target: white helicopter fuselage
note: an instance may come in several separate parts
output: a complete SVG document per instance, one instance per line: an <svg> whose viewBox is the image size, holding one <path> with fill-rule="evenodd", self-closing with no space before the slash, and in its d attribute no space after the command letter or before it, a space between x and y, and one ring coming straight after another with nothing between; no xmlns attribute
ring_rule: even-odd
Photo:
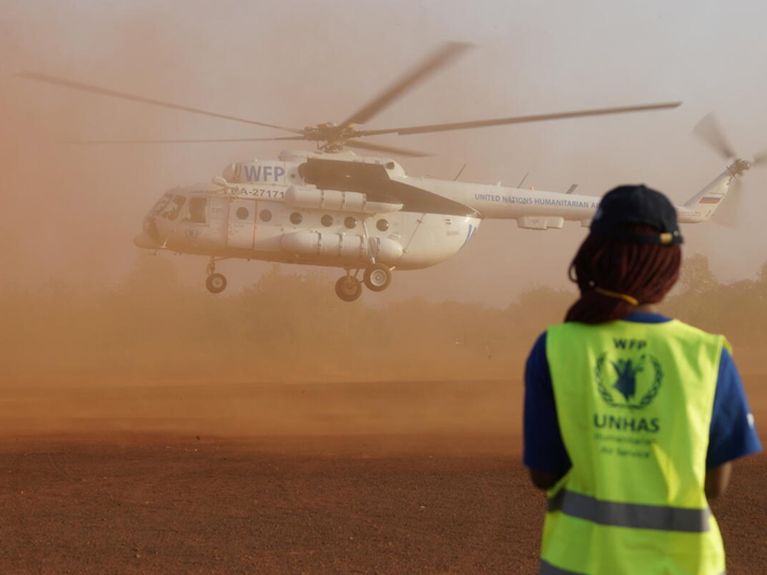
<svg viewBox="0 0 767 575"><path fill-rule="evenodd" d="M398 163L387 158L362 157L349 152L333 153L284 152L279 159L234 164L212 183L175 189L166 193L145 218L143 232L134 240L138 247L210 256L209 275L214 273L216 260L236 258L337 267L356 272L379 266L386 275L382 290L389 283L389 270L426 268L452 257L471 239L483 219L514 219L521 228L539 230L562 228L567 220L589 225L600 197L409 176ZM708 220L724 197L739 170L735 163L678 210L681 222L696 222Z"/></svg>
<svg viewBox="0 0 767 575"><path fill-rule="evenodd" d="M138 247L212 256L219 259L241 258L357 269L376 262L398 269L416 269L428 267L454 256L471 237L481 222L481 215L469 207L450 201L438 201L434 211L408 209L408 202L389 197L383 201L370 199L370 193L322 188L308 182L301 172L307 157L291 158L277 161L269 160L237 165L238 174L229 173L230 180L217 179L216 183L174 189L166 193L145 218L144 232L135 239ZM404 175L401 167L390 160L366 163L372 166L394 165ZM355 155L354 165L365 164Z"/></svg>
<svg viewBox="0 0 767 575"><path fill-rule="evenodd" d="M220 259L237 258L348 268L363 268L373 260L400 269L420 269L439 263L456 254L479 226L481 218L473 216L461 216L401 211L377 211L372 213L340 207L329 209L305 202L298 205L290 199L287 189L239 186L230 194L222 195L209 189L187 188L170 191L148 217L145 231L136 240L138 247L212 256ZM187 203L206 201L206 218L191 219L182 206L177 217L172 203L185 197ZM273 197L249 197L251 192L269 194Z"/></svg>

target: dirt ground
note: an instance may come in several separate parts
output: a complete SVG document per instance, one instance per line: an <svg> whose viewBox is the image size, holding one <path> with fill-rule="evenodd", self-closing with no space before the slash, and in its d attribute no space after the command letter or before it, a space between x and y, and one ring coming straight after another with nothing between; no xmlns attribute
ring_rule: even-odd
<svg viewBox="0 0 767 575"><path fill-rule="evenodd" d="M56 386L20 382L2 387L0 417L4 426L0 448L0 573L535 573L544 498L530 487L519 459L520 385L494 382L449 383L247 384L81 384L61 381ZM765 540L767 456L738 461L730 491L712 506L726 538L729 574L759 574L767 563ZM764 378L749 386L757 418L764 421Z"/></svg>

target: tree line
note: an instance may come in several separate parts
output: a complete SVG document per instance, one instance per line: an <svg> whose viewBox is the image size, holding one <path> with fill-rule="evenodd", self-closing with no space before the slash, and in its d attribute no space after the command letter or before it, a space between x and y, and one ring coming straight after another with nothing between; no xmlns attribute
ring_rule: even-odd
<svg viewBox="0 0 767 575"><path fill-rule="evenodd" d="M213 296L196 287L183 285L170 259L143 255L123 281L112 287L75 286L52 283L34 290L6 289L0 305L0 367L6 378L40 375L54 377L192 378L252 381L297 381L419 379L519 379L531 344L546 325L559 322L576 296L576 290L530 289L501 309L471 303L435 302L421 298L374 306L361 301L350 304L339 301L321 276L276 266L240 293ZM686 261L681 281L660 311L708 330L726 334L736 349L753 358L767 341L763 327L767 322L767 262L756 278L725 284L718 282L704 256L693 256Z"/></svg>

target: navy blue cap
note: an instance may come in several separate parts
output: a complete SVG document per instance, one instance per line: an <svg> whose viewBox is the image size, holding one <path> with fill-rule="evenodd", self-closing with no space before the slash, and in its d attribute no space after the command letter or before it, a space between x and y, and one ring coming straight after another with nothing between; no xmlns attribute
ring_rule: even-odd
<svg viewBox="0 0 767 575"><path fill-rule="evenodd" d="M677 245L684 242L678 226L676 208L665 195L642 184L637 185L623 185L613 189L603 196L590 225L591 233L634 243L645 243L663 245ZM634 226L646 226L657 230L657 234L635 231Z"/></svg>

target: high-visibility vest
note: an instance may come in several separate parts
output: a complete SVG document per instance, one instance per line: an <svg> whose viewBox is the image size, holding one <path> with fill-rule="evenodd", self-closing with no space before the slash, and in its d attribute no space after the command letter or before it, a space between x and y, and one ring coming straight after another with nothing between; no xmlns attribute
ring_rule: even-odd
<svg viewBox="0 0 767 575"><path fill-rule="evenodd" d="M541 574L546 575L719 575L725 572L724 550L718 526L709 509L704 490L710 423L724 337L706 333L676 320L660 323L614 321L594 326L572 322L548 328L546 352L551 373L558 420L563 441L573 466L549 492L541 552Z"/></svg>

